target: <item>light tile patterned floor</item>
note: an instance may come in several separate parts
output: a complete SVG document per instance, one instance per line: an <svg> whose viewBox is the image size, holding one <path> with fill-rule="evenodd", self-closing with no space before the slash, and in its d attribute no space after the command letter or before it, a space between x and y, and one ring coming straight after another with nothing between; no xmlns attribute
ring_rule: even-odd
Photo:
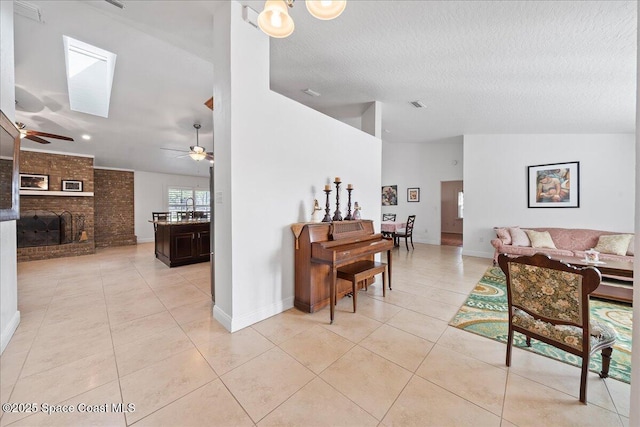
<svg viewBox="0 0 640 427"><path fill-rule="evenodd" d="M328 308L311 315L292 309L231 335L211 317L208 263L170 269L154 258L152 243L131 247L100 249L95 255L19 264L19 307L23 320L0 360L0 401L76 406L81 403L94 406L121 402L135 404L135 412L82 412L45 414L3 413L0 424L16 426L54 425L219 426L389 426L393 425L438 426L539 426L543 425L628 426L629 385L590 374L587 407L578 401L579 369L525 351L515 350L512 368L504 366L505 345L447 326L491 260L460 256L461 248L416 244L415 252L395 248L393 290L383 299L379 282L358 295L358 313L352 313L351 299L345 298L338 303L335 324L328 325Z"/></svg>

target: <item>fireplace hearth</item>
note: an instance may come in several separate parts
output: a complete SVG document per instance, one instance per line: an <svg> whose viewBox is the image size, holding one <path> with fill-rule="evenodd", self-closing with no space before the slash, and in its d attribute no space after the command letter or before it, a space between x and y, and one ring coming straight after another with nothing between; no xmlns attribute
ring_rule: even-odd
<svg viewBox="0 0 640 427"><path fill-rule="evenodd" d="M74 234L73 231L73 216L70 212L65 211L60 214L50 211L36 210L38 211L27 211L22 213L20 218L17 222L17 248L48 246L72 243Z"/></svg>

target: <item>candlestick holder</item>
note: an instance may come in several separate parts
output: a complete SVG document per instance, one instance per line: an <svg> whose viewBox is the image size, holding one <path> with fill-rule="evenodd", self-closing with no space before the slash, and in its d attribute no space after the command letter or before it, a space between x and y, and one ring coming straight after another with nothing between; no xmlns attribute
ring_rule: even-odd
<svg viewBox="0 0 640 427"><path fill-rule="evenodd" d="M342 221L343 219L339 209L340 205L340 193L339 189L341 182L339 181L335 181L334 183L336 186L336 209L334 213L333 220L334 221Z"/></svg>
<svg viewBox="0 0 640 427"><path fill-rule="evenodd" d="M326 212L324 217L321 222L331 222L330 209L330 205L329 196L332 190L328 189L330 190L325 189L324 191L326 194L326 203L325 212Z"/></svg>
<svg viewBox="0 0 640 427"><path fill-rule="evenodd" d="M354 218L352 217L351 210L351 193L353 190L352 188L348 188L347 186L348 197L347 210L347 214L345 218L343 219L348 220L353 220Z"/></svg>

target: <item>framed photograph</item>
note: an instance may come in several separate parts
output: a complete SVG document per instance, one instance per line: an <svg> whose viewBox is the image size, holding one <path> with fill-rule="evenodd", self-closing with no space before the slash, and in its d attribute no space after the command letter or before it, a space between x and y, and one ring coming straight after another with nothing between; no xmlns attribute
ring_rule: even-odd
<svg viewBox="0 0 640 427"><path fill-rule="evenodd" d="M20 174L20 189L29 190L33 190L48 191L49 187L49 176L47 175L23 174Z"/></svg>
<svg viewBox="0 0 640 427"><path fill-rule="evenodd" d="M83 190L83 181L71 180L62 180L62 191L78 192L82 192Z"/></svg>
<svg viewBox="0 0 640 427"><path fill-rule="evenodd" d="M528 208L579 208L579 162L562 163L528 166Z"/></svg>
<svg viewBox="0 0 640 427"><path fill-rule="evenodd" d="M397 205L397 185L393 185L389 186L382 186L382 206L388 206Z"/></svg>
<svg viewBox="0 0 640 427"><path fill-rule="evenodd" d="M420 200L420 188L408 188L407 191L407 201L410 202L419 202Z"/></svg>

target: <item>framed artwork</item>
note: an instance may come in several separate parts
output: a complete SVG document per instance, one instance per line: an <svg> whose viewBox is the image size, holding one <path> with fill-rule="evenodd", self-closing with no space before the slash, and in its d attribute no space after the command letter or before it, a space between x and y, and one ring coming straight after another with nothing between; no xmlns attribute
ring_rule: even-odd
<svg viewBox="0 0 640 427"><path fill-rule="evenodd" d="M24 174L20 174L20 189L33 190L48 191L49 187L49 176L47 175Z"/></svg>
<svg viewBox="0 0 640 427"><path fill-rule="evenodd" d="M420 200L420 188L408 188L407 191L407 201L410 202L419 202Z"/></svg>
<svg viewBox="0 0 640 427"><path fill-rule="evenodd" d="M397 185L393 185L389 186L382 186L382 206L388 206L397 205Z"/></svg>
<svg viewBox="0 0 640 427"><path fill-rule="evenodd" d="M77 192L82 192L83 190L83 181L73 180L62 180L62 191Z"/></svg>
<svg viewBox="0 0 640 427"><path fill-rule="evenodd" d="M579 162L562 163L528 166L528 208L560 208L564 207L573 208L579 208Z"/></svg>

